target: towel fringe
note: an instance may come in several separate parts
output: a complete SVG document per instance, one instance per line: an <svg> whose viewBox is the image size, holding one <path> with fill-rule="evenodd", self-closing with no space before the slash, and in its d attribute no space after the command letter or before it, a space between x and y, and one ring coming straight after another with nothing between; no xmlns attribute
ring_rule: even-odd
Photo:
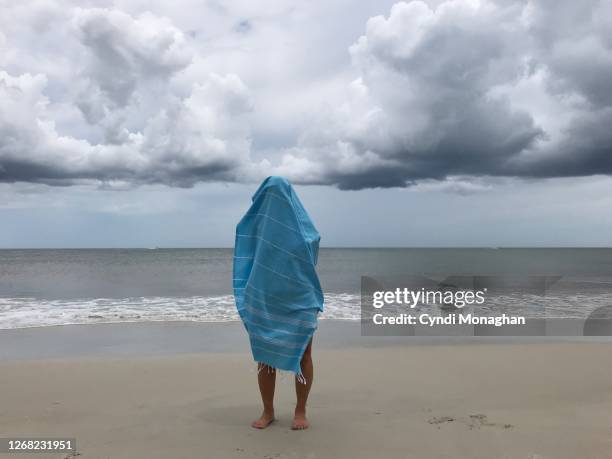
<svg viewBox="0 0 612 459"><path fill-rule="evenodd" d="M258 376L261 371L265 370L268 374L279 373L282 379L284 379L286 372L263 362L256 362L257 366L256 369ZM301 370L299 372L295 373L295 377L298 382L305 385L307 381Z"/></svg>
<svg viewBox="0 0 612 459"><path fill-rule="evenodd" d="M266 369L267 373L270 374L271 374L277 371L277 369L265 363L261 362L257 362L257 372L258 376L259 374L262 370Z"/></svg>

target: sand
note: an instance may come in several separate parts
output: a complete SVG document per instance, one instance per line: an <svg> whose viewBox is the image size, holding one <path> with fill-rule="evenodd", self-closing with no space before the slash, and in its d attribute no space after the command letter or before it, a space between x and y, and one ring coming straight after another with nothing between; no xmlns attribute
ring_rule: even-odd
<svg viewBox="0 0 612 459"><path fill-rule="evenodd" d="M260 411L254 368L248 353L211 353L146 356L88 356L0 361L0 436L57 436L77 438L79 458L484 458L560 459L612 458L612 343L513 343L433 345L411 345L409 339L403 344L352 349L314 348L315 380L309 405L310 430L297 432L290 429L294 397L292 376L281 376L277 385L277 422L262 432L248 426ZM68 457L64 454L11 455L10 457Z"/></svg>

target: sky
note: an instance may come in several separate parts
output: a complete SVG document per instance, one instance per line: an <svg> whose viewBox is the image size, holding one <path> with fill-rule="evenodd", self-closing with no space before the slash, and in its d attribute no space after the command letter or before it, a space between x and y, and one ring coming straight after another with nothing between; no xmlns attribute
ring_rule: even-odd
<svg viewBox="0 0 612 459"><path fill-rule="evenodd" d="M322 235L322 246L612 246L612 27L611 1L440 0L436 1L337 0L298 2L283 0L253 1L137 0L97 1L37 0L18 2L0 0L0 248L49 247L232 247L235 227L259 182L268 175L287 176L297 190Z"/></svg>

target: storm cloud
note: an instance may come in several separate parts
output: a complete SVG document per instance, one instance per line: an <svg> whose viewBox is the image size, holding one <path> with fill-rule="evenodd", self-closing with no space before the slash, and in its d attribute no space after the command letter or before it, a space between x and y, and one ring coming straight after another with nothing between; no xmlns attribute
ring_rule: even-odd
<svg viewBox="0 0 612 459"><path fill-rule="evenodd" d="M69 15L59 17L55 25L69 27L71 32L66 51L73 59L71 65L53 81L43 73L26 72L16 76L0 70L0 182L40 182L52 185L69 185L85 180L94 180L106 186L146 183L162 183L175 186L188 186L204 180L236 181L240 179L240 169L249 162L250 133L247 118L252 109L249 91L237 75L208 74L196 81L180 81L177 75L191 64L193 56L183 34L167 20L145 13L136 18L117 10L74 8ZM80 131L70 136L59 131L56 117L77 117Z"/></svg>
<svg viewBox="0 0 612 459"><path fill-rule="evenodd" d="M419 1L395 4L389 15L370 18L365 32L349 50L359 75L350 85L346 99L319 119L318 124L304 133L298 146L287 150L284 160L284 172L297 178L303 172L321 181L352 189L383 186L406 186L423 179L445 179L451 176L559 177L612 173L612 29L603 25L612 21L612 8L609 2L481 2L467 1L445 1L435 8Z"/></svg>
<svg viewBox="0 0 612 459"><path fill-rule="evenodd" d="M186 29L186 20L165 11L134 12L115 4L108 8L80 8L64 2L44 2L29 9L24 6L7 7L1 19L0 47L5 51L0 58L0 182L39 182L54 185L89 183L118 188L150 182L185 187L201 181L250 182L271 174L284 174L297 183L330 185L345 189L409 186L434 180L456 183L456 178L501 177L542 178L612 174L612 4L607 1L503 1L452 0L439 2L402 1L368 20L344 49L346 64L340 65L330 42L338 25L324 21L324 7L296 15L280 1L271 14L223 11L228 25L217 41L206 38L206 30ZM317 19L323 39L315 40L291 21L309 15Z"/></svg>

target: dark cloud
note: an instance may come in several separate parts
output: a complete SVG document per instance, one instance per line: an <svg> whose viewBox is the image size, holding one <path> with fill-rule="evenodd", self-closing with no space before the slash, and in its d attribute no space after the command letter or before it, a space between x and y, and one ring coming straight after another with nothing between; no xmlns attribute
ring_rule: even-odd
<svg viewBox="0 0 612 459"><path fill-rule="evenodd" d="M350 96L321 118L320 124L303 136L299 147L289 150L281 168L298 181L333 184L348 189L369 187L408 186L422 179L444 179L454 176L561 177L612 173L612 118L612 28L603 26L612 16L610 2L501 2L459 0L443 2L434 8L420 1L395 4L388 17L375 17L369 20L365 34L350 49L360 77L350 87Z"/></svg>
<svg viewBox="0 0 612 459"><path fill-rule="evenodd" d="M65 51L81 58L62 76L71 83L65 101L57 102L48 96L49 80L44 74L25 73L17 76L0 69L0 182L32 182L61 185L93 181L105 186L109 183L149 184L158 183L181 187L191 186L200 181L239 181L249 161L250 132L247 118L252 106L249 90L237 76L206 73L195 79L178 80L179 73L190 65L193 57L182 33L167 20L148 13L135 17L119 11L104 9L77 9L61 21L72 24L75 42ZM83 136L66 134L58 129L56 119L76 118L80 113L82 130L90 134Z"/></svg>
<svg viewBox="0 0 612 459"><path fill-rule="evenodd" d="M207 56L207 42L189 20L186 34L170 19L153 13L131 14L116 9L66 8L57 0L44 11L6 13L0 36L0 46L13 51L0 56L0 182L39 182L60 185L90 181L127 184L160 183L184 188L200 181L252 181L271 174L284 174L297 183L334 185L342 189L413 186L423 181L476 177L558 177L612 174L612 7L609 1L536 1L450 0L429 4L421 1L397 2L386 15L369 18L363 34L349 49L354 75L326 73L324 68L299 67L304 83L277 90L278 84L266 84L270 74L278 81L295 67L300 59L289 61L289 53L316 54L326 41L309 41L283 24L278 14L260 14L253 5L223 12L228 21L218 27L227 35L216 42L226 59ZM48 19L44 47L17 24L40 24L42 16ZM250 75L251 91L238 74L212 74L209 66L240 69ZM309 16L329 27L335 24L321 16L295 13L289 20ZM62 45L52 45L53 30L61 31ZM252 125L264 126L266 134L253 133ZM253 105L252 92L257 94L258 105ZM329 57L320 61L335 66ZM259 18L254 27L250 17Z"/></svg>

